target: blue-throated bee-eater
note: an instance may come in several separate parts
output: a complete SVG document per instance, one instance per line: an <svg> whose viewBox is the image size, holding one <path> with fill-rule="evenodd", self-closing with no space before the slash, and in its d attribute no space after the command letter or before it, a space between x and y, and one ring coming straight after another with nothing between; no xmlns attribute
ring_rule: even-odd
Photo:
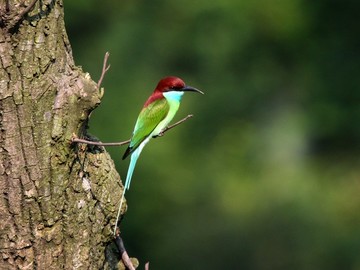
<svg viewBox="0 0 360 270"><path fill-rule="evenodd" d="M203 92L193 87L187 86L181 78L174 77L167 77L160 80L152 95L146 101L137 119L129 145L124 154L122 159L124 159L131 154L130 164L128 170L124 188L121 199L114 230L114 236L115 234L118 221L120 214L125 192L125 191L129 189L132 176L137 160L141 152L150 139L159 135L164 130L175 115L179 108L180 102L184 92L191 91L203 94Z"/></svg>

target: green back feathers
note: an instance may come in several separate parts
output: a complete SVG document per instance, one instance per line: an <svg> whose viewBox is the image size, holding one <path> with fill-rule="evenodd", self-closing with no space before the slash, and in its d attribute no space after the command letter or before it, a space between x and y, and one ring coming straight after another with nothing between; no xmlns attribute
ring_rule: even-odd
<svg viewBox="0 0 360 270"><path fill-rule="evenodd" d="M151 103L147 106L143 108L139 115L134 129L132 138L129 146L125 152L123 158L124 159L134 151L151 133L161 121L165 118L169 111L170 107L166 99L164 98L162 99L158 99Z"/></svg>

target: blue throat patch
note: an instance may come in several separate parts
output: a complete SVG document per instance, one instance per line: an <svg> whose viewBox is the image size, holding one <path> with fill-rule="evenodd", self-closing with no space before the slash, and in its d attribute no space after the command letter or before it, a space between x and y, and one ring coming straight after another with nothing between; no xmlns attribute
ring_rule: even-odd
<svg viewBox="0 0 360 270"><path fill-rule="evenodd" d="M166 99L170 101L175 101L180 102L182 97L184 93L185 92L177 91L170 91L168 92L164 92L163 94Z"/></svg>

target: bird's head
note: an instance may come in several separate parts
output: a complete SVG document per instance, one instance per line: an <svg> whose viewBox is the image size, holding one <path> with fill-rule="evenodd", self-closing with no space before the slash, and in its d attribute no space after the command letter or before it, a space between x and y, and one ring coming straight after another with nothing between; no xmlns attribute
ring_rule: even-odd
<svg viewBox="0 0 360 270"><path fill-rule="evenodd" d="M171 76L170 77L166 77L160 80L155 90L163 93L166 92L174 91L183 92L189 91L196 92L203 94L205 94L203 92L193 87L186 85L183 80L177 77Z"/></svg>

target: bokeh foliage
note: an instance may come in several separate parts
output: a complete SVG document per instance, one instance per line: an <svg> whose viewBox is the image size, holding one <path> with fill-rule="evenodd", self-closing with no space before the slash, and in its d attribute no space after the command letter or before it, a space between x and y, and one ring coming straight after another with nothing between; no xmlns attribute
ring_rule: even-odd
<svg viewBox="0 0 360 270"><path fill-rule="evenodd" d="M76 62L96 80L99 76L105 51L110 51L111 68L104 81L106 92L100 107L93 114L91 120L91 132L103 141L119 141L129 138L139 110L159 79L167 75L177 75L190 84L204 91L207 95L186 94L176 119L193 112L195 117L171 131L162 138L154 140L145 148L135 171L131 188L127 195L130 207L124 220L122 230L130 252L143 261L150 260L153 269L360 269L360 171L359 167L360 111L360 37L358 21L359 1L260 0L256 1L245 0L125 1L79 1L65 1L67 27ZM120 161L124 149L109 149L124 179L129 161Z"/></svg>

